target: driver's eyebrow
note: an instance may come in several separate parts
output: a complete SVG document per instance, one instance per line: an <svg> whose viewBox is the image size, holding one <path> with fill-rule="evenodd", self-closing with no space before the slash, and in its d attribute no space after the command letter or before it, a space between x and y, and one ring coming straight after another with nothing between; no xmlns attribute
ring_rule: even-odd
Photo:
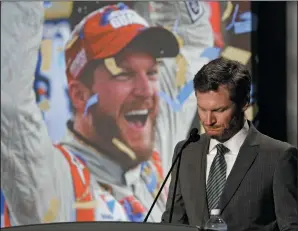
<svg viewBox="0 0 298 231"><path fill-rule="evenodd" d="M125 72L132 73L136 72L130 67L126 67L125 65L119 65L119 67L123 70L122 73ZM152 64L148 69L149 70L154 69L152 68L157 68L158 67L158 63L156 62Z"/></svg>
<svg viewBox="0 0 298 231"><path fill-rule="evenodd" d="M126 67L126 69L124 64L123 66L119 66L120 69L121 67L121 72L117 73L119 74L113 75L112 74L112 78L116 78L120 76L126 75L127 76L132 76L137 73L135 72L137 71L132 70L132 68L130 67ZM151 71L155 69L158 69L158 66L156 62L152 64L146 71Z"/></svg>

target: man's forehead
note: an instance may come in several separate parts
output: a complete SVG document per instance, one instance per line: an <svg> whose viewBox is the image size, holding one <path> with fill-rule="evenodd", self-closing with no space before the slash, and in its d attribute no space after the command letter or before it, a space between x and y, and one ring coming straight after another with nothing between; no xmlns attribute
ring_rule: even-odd
<svg viewBox="0 0 298 231"><path fill-rule="evenodd" d="M211 90L203 92L197 91L196 92L197 102L201 104L206 104L204 103L215 105L227 105L231 103L230 94L228 88L224 87L225 88L219 88L216 90Z"/></svg>
<svg viewBox="0 0 298 231"><path fill-rule="evenodd" d="M140 51L132 49L127 49L117 55L115 58L116 61L119 66L122 65L120 66L125 65L123 66L129 65L130 61L134 59L141 58L139 57L145 58L151 61L152 61L152 63L156 64L157 60L150 52L139 50Z"/></svg>
<svg viewBox="0 0 298 231"><path fill-rule="evenodd" d="M138 68L138 64L137 66L136 63L129 61L136 57L136 59L135 60L139 61L140 59L140 55L147 58L149 62L146 62L149 64L147 68L152 68L156 66L157 64L157 60L151 55L145 52L137 52L133 51L135 52L127 52L122 54L115 57L107 58L103 60L98 60L96 66L98 68L104 68L108 70L111 75L117 75L121 73L126 70L132 70Z"/></svg>
<svg viewBox="0 0 298 231"><path fill-rule="evenodd" d="M229 108L233 106L234 104L231 100L227 99L222 99L218 100L214 98L201 98L197 97L197 106L202 109L210 111L217 110L225 108Z"/></svg>

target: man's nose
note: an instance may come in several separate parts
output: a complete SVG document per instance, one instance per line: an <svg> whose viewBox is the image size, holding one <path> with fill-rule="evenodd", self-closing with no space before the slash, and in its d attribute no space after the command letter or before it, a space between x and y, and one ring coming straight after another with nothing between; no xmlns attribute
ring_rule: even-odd
<svg viewBox="0 0 298 231"><path fill-rule="evenodd" d="M146 74L141 74L137 76L135 80L134 93L137 96L146 97L150 97L153 95L154 83L151 81L150 80Z"/></svg>
<svg viewBox="0 0 298 231"><path fill-rule="evenodd" d="M215 117L214 116L212 112L207 112L206 120L205 121L205 125L210 126L211 126L215 123L216 123Z"/></svg>

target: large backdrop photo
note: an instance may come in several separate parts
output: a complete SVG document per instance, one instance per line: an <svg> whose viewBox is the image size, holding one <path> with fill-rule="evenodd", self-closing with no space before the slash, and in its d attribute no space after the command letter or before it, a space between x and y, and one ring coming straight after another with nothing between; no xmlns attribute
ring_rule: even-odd
<svg viewBox="0 0 298 231"><path fill-rule="evenodd" d="M186 138L190 129L195 126L199 128L200 134L204 132L197 117L197 104L193 88L193 77L204 64L218 57L223 57L241 62L252 70L251 34L256 28L256 20L251 11L251 3L239 1L228 2L214 1L132 1L126 2L104 1L56 1L44 1L45 13L42 40L39 51L35 74L34 88L36 100L53 143L70 149L74 158L71 166L87 167L99 186L98 192L99 204L93 201L87 205L79 204L76 194L72 206L74 212L85 206L96 211L96 216L90 219L101 221L124 221L141 222L146 215L170 167L175 146L177 142ZM166 186L148 221L159 222L165 207L168 191ZM258 108L255 99L255 87L253 83L251 104L246 113L247 118L257 123ZM5 227L5 198L1 192L1 227ZM80 102L79 91L88 92L88 103L83 109ZM78 214L70 216L72 221L78 220ZM53 222L55 216L50 216L46 222ZM77 185L74 181L74 190L79 190ZM78 180L82 172L77 172Z"/></svg>

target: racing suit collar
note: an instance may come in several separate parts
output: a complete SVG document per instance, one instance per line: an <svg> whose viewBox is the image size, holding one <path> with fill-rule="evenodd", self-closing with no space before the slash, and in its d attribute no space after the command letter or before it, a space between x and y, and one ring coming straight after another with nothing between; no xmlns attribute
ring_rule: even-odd
<svg viewBox="0 0 298 231"><path fill-rule="evenodd" d="M90 171L100 183L104 183L120 185L131 185L138 181L141 175L141 165L127 171L124 171L121 166L107 156L108 151L102 148L97 145L92 143L80 134L73 129L73 121L68 121L67 125L68 129L67 134L62 141L61 144L67 146L71 152L85 161L87 166Z"/></svg>

